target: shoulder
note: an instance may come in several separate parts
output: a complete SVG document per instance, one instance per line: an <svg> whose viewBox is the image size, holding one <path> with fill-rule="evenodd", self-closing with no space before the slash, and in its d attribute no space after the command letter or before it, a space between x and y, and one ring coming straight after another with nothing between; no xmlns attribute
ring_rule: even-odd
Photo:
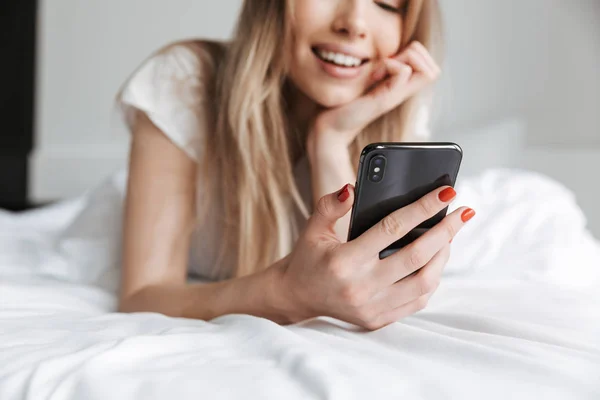
<svg viewBox="0 0 600 400"><path fill-rule="evenodd" d="M202 134L208 130L212 119L211 100L216 93L217 72L225 56L227 45L221 42L200 40L173 43L161 48L145 60L126 81L117 97L117 104L122 111L126 122L131 129L135 122L137 113L142 112L168 137L194 159L198 160L202 139Z"/></svg>
<svg viewBox="0 0 600 400"><path fill-rule="evenodd" d="M225 42L212 41L208 40L191 40L172 43L160 49L147 60L156 63L158 67L161 67L183 78L196 76L210 72L214 72L222 62L226 53L227 45Z"/></svg>
<svg viewBox="0 0 600 400"><path fill-rule="evenodd" d="M154 88L174 87L179 83L184 82L188 85L200 79L211 81L224 58L227 44L221 42L202 40L191 40L172 43L163 47L152 54L138 66L125 82L120 92L120 96L133 86Z"/></svg>

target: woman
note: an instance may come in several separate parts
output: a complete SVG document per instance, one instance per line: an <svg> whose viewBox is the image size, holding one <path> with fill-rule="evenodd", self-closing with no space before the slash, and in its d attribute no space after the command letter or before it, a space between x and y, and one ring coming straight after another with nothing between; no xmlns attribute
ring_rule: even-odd
<svg viewBox="0 0 600 400"><path fill-rule="evenodd" d="M227 45L205 41L174 43L146 61L127 83L119 96L133 135L124 226L124 248L120 311L153 311L172 316L206 319L237 312L268 318L279 323L291 323L317 316L330 316L375 330L422 309L437 286L449 255L449 242L475 212L461 207L411 245L381 261L377 253L447 206L457 194L450 187L440 188L414 204L395 212L356 240L344 244L353 200L358 155L363 146L374 141L401 141L417 130L423 92L441 73L432 55L439 20L436 0L245 0L233 41ZM214 281L206 284L186 283L189 272Z"/></svg>

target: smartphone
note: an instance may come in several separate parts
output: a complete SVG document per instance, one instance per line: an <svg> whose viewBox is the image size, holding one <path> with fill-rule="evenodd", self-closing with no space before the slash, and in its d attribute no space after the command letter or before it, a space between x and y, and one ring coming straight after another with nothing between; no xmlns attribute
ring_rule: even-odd
<svg viewBox="0 0 600 400"><path fill-rule="evenodd" d="M348 241L354 240L389 214L414 202L430 192L442 186L455 186L463 154L462 148L454 143L374 143L365 147L361 154L355 193L355 202L352 210ZM433 217L423 222L405 236L380 252L380 259L385 258L411 243L442 220L447 215L447 207Z"/></svg>

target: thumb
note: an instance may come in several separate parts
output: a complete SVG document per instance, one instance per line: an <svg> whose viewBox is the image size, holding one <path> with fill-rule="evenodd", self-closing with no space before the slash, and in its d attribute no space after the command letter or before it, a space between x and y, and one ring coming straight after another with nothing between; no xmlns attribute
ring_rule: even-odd
<svg viewBox="0 0 600 400"><path fill-rule="evenodd" d="M354 186L347 184L340 191L323 196L319 201L317 205L316 210L310 219L308 225L308 230L311 232L316 234L334 230L335 223L349 212L354 202Z"/></svg>

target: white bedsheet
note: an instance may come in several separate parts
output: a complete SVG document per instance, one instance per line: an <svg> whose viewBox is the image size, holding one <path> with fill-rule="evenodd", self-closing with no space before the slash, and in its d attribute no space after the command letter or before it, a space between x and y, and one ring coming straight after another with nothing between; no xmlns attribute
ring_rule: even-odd
<svg viewBox="0 0 600 400"><path fill-rule="evenodd" d="M453 243L453 254L440 287L426 310L381 330L370 332L324 317L286 328L266 320L242 315L225 316L209 322L169 318L153 313L114 314L118 256L119 222L124 178L122 174L81 198L49 208L19 215L0 212L0 399L267 399L379 399L396 398L419 399L600 399L600 247L585 229L585 220L569 191L536 174L498 169L459 184L456 205L467 204L477 209L478 215Z"/></svg>

